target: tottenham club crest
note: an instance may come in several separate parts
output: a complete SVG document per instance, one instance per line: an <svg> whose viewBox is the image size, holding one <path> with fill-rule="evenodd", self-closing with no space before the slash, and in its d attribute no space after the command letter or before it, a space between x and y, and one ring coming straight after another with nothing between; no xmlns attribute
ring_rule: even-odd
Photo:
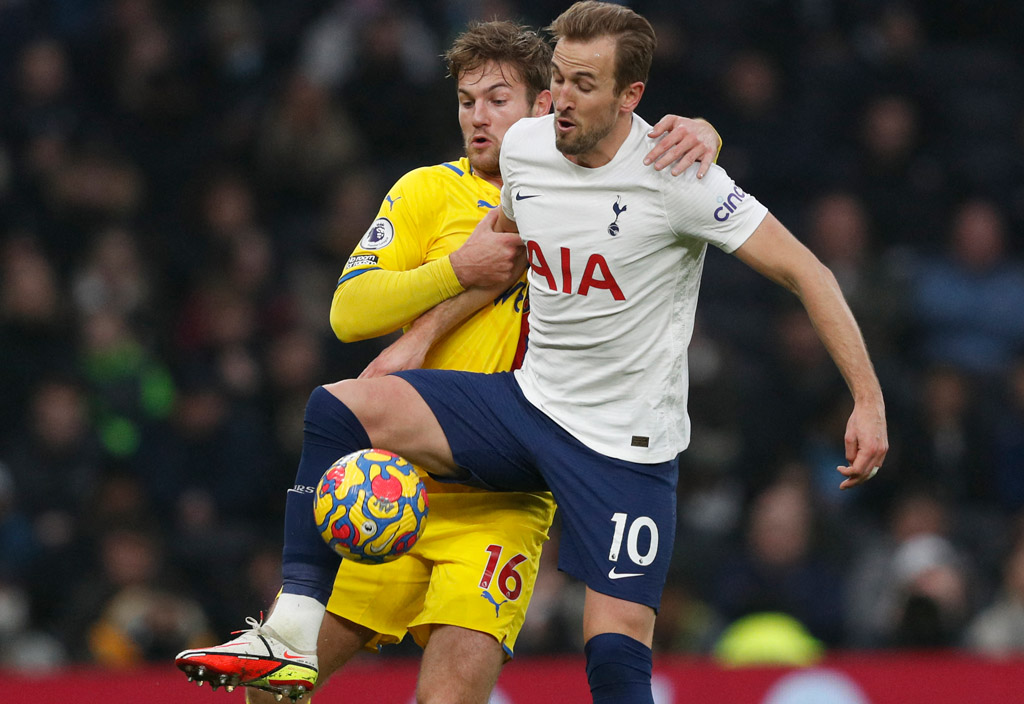
<svg viewBox="0 0 1024 704"><path fill-rule="evenodd" d="M626 211L628 206L624 205L620 206L621 196L617 196L616 202L612 205L612 209L615 215L615 218L612 223L607 227L608 235L615 236L619 234L619 227L617 223L620 214Z"/></svg>
<svg viewBox="0 0 1024 704"><path fill-rule="evenodd" d="M378 250L383 248L390 244L394 238L394 228L391 222L387 218L381 217L374 221L362 238L359 245L364 249L369 250Z"/></svg>

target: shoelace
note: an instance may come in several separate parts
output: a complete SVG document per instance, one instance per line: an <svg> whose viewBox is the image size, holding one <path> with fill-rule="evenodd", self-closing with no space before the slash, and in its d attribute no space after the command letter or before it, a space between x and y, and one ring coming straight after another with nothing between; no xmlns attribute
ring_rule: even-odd
<svg viewBox="0 0 1024 704"><path fill-rule="evenodd" d="M244 632L248 630L252 630L256 632L257 635L263 635L264 632L262 627L263 613L261 610L259 620L252 617L245 617L245 622L252 628L248 629L241 629L231 632L231 635L236 635Z"/></svg>

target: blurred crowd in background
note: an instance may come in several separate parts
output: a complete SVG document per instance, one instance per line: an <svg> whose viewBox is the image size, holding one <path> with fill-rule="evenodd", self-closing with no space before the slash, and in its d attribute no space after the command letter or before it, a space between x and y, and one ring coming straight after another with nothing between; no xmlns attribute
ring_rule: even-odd
<svg viewBox="0 0 1024 704"><path fill-rule="evenodd" d="M270 604L278 587L283 500L299 455L303 407L315 385L357 374L393 338L343 345L331 335L327 317L335 280L393 180L409 169L461 156L454 86L438 56L469 20L508 17L543 27L569 2L510 0L0 0L0 665L29 668L85 661L117 666L167 659L184 647L218 642ZM667 112L708 118L725 138L720 162L745 190L762 199L835 273L863 328L887 397L891 451L882 473L862 489L839 492L849 394L795 298L716 250L709 253L690 355L693 444L682 457L677 555L658 621L656 652L713 653L754 614L773 614L823 649L965 647L991 653L1024 652L1024 44L1024 6L1011 0L724 0L696 3L651 0L631 4L655 23L660 45L640 114L652 122ZM551 541L517 654L569 651L579 648L582 589L553 568L558 541Z"/></svg>

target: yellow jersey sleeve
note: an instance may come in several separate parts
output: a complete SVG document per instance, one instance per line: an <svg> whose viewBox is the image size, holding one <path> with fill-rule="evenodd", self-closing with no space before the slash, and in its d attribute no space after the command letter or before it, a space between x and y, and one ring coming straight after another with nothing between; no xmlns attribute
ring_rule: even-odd
<svg viewBox="0 0 1024 704"><path fill-rule="evenodd" d="M464 290L456 276L447 253L435 257L430 242L444 227L446 210L443 186L430 169L417 169L402 177L386 196L375 219L346 264L333 297L330 319L335 334L344 342L374 337L392 332L408 324L427 310Z"/></svg>

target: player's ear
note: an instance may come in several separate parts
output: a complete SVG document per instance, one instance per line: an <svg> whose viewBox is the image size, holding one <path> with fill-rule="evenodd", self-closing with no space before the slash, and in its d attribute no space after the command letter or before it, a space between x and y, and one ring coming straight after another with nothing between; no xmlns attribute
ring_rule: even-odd
<svg viewBox="0 0 1024 704"><path fill-rule="evenodd" d="M550 90L546 89L539 92L534 102L531 117L538 117L543 116L549 113L551 109L552 97Z"/></svg>
<svg viewBox="0 0 1024 704"><path fill-rule="evenodd" d="M645 83L638 81L631 84L623 90L620 99L620 110L628 112L633 112L639 103L645 89Z"/></svg>

